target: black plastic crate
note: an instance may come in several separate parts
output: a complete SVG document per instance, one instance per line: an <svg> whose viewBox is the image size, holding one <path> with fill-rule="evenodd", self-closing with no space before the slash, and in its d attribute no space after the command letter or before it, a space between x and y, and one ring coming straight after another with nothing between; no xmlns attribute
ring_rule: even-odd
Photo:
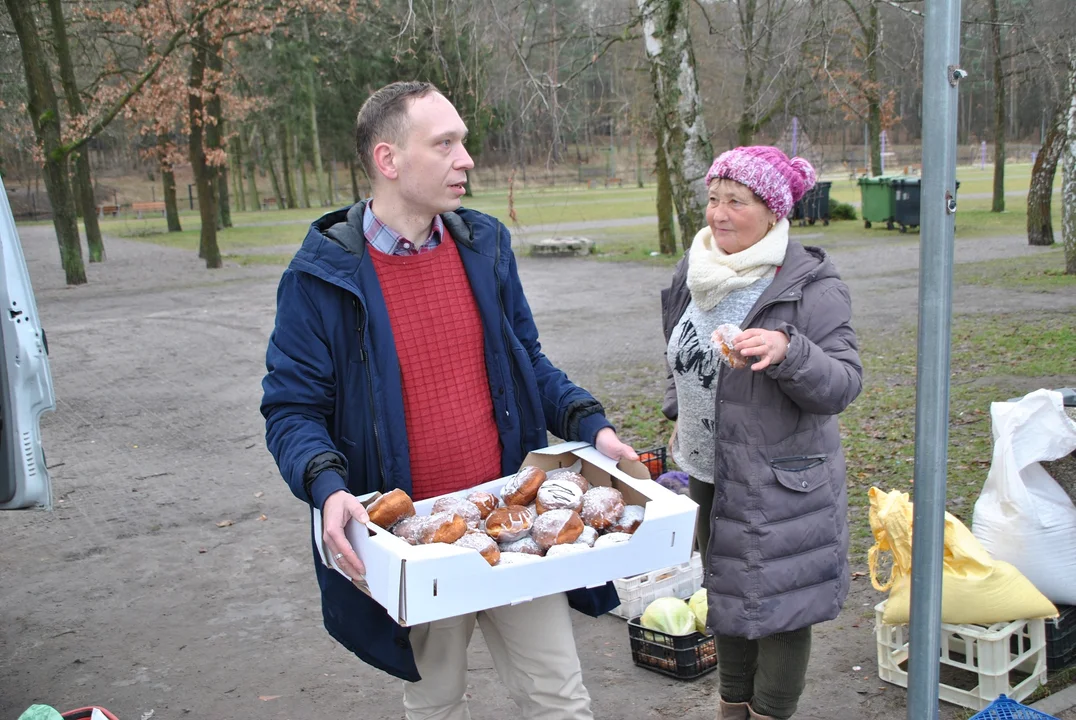
<svg viewBox="0 0 1076 720"><path fill-rule="evenodd" d="M639 452L639 459L646 466L650 473L652 479L656 479L666 471L666 459L667 451L665 447L658 447L648 450Z"/></svg>
<svg viewBox="0 0 1076 720"><path fill-rule="evenodd" d="M713 636L699 633L683 636L676 636L643 627L640 623L640 617L628 621L629 636L633 661L638 666L679 679L694 679L714 670L717 666L716 640Z"/></svg>
<svg viewBox="0 0 1076 720"><path fill-rule="evenodd" d="M1047 671L1052 672L1066 668L1076 660L1076 606L1056 605L1060 615L1057 619L1045 621L1045 627L1047 662Z"/></svg>

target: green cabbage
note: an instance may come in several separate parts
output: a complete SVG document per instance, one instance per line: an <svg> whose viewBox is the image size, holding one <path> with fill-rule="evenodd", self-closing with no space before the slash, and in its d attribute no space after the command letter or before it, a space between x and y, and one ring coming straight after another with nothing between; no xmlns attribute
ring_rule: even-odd
<svg viewBox="0 0 1076 720"><path fill-rule="evenodd" d="M696 630L696 619L685 601L674 597L662 597L651 602L645 610L640 620L643 627L662 632L670 635L681 636L693 634Z"/></svg>
<svg viewBox="0 0 1076 720"><path fill-rule="evenodd" d="M698 632L702 633L706 633L707 601L707 594L705 588L696 591L688 601L688 605L695 617L695 626Z"/></svg>

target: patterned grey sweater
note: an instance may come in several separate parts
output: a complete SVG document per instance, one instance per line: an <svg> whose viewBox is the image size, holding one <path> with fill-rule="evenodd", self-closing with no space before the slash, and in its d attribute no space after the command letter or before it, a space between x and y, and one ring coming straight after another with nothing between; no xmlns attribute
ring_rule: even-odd
<svg viewBox="0 0 1076 720"><path fill-rule="evenodd" d="M667 349L667 357L674 379L679 410L677 433L672 449L673 457L679 468L699 480L713 484L714 448L714 418L719 366L721 362L708 338L718 326L727 323L741 325L760 296L772 282L772 278L763 278L749 286L729 293L710 311L702 311L692 300L674 328Z"/></svg>

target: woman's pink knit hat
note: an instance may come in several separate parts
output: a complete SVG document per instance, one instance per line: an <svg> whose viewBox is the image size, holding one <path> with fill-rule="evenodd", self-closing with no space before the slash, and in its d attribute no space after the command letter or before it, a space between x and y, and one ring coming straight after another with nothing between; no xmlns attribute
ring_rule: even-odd
<svg viewBox="0 0 1076 720"><path fill-rule="evenodd" d="M744 146L726 152L717 157L706 176L705 181L707 188L713 179L729 179L749 187L779 219L787 217L795 204L815 185L816 172L808 161L800 157L788 158L779 148L767 146Z"/></svg>

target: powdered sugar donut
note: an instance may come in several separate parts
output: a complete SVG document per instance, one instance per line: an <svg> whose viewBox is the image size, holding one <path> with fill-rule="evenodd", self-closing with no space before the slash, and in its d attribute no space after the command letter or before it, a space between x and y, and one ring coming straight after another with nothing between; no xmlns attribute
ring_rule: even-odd
<svg viewBox="0 0 1076 720"><path fill-rule="evenodd" d="M454 496L446 496L437 499L432 506L432 513L443 512L452 512L462 517L468 523L481 521L483 519L479 508L473 503L464 499Z"/></svg>
<svg viewBox="0 0 1076 720"><path fill-rule="evenodd" d="M521 553L539 556L543 555L544 551L538 544L530 534L511 542L504 543L499 546L502 553Z"/></svg>
<svg viewBox="0 0 1076 720"><path fill-rule="evenodd" d="M598 537L593 546L596 549L604 547L607 547L629 541L631 538L631 534L620 532L612 532Z"/></svg>
<svg viewBox="0 0 1076 720"><path fill-rule="evenodd" d="M568 480L577 485L582 493L587 492L590 488L590 483L584 476L573 470L568 468L560 468L551 470L547 474L547 481L552 480Z"/></svg>
<svg viewBox="0 0 1076 720"><path fill-rule="evenodd" d="M478 551L487 562L492 566L497 564L501 554L496 542L486 534L482 533L467 533L453 544Z"/></svg>
<svg viewBox="0 0 1076 720"><path fill-rule="evenodd" d="M586 551L592 549L584 543L569 543L567 544L561 544L552 546L547 552L546 557L555 557L563 555L573 554L577 552Z"/></svg>
<svg viewBox="0 0 1076 720"><path fill-rule="evenodd" d="M524 466L502 486L501 495L505 505L519 505L526 506L534 501L540 486L546 479L545 471L533 466Z"/></svg>
<svg viewBox="0 0 1076 720"><path fill-rule="evenodd" d="M500 505L499 499L493 494L483 491L472 491L465 499L472 503L478 508L481 515L483 521L494 509Z"/></svg>
<svg viewBox="0 0 1076 720"><path fill-rule="evenodd" d="M606 486L594 486L584 494L582 507L580 515L583 522L599 531L605 530L615 522L623 510L624 504L622 494L614 488Z"/></svg>
<svg viewBox="0 0 1076 720"><path fill-rule="evenodd" d="M453 543L463 537L467 529L466 521L457 514L449 512L436 512L427 517L419 535L419 544L425 544L438 542L443 543Z"/></svg>
<svg viewBox="0 0 1076 720"><path fill-rule="evenodd" d="M712 334L711 341L723 361L730 367L734 369L742 369L749 365L750 361L734 349L734 339L743 332L738 326L730 324L722 324L716 328Z"/></svg>
<svg viewBox="0 0 1076 720"><path fill-rule="evenodd" d="M586 544L589 548L593 546L598 537L598 531L588 525L584 525L583 530L579 537L575 540L575 544Z"/></svg>
<svg viewBox="0 0 1076 720"><path fill-rule="evenodd" d="M574 542L582 532L583 522L575 511L564 508L546 511L535 520L531 530L531 535L535 541L544 551L555 545Z"/></svg>
<svg viewBox="0 0 1076 720"><path fill-rule="evenodd" d="M643 520L645 511L643 507L638 505L626 505L618 518L609 528L610 532L634 533Z"/></svg>
<svg viewBox="0 0 1076 720"><path fill-rule="evenodd" d="M517 552L501 552L498 565L504 565L523 564L528 562L532 562L540 560L541 556Z"/></svg>
<svg viewBox="0 0 1076 720"><path fill-rule="evenodd" d="M412 516L403 519L393 525L391 531L395 535L412 545L416 545L420 543L420 539L425 526L428 522L428 516Z"/></svg>
<svg viewBox="0 0 1076 720"><path fill-rule="evenodd" d="M548 479L539 489L536 500L536 511L540 515L550 510L559 509L579 510L582 504L583 493L577 485L569 479L555 479Z"/></svg>
<svg viewBox="0 0 1076 720"><path fill-rule="evenodd" d="M487 518L485 522L486 533L498 542L509 542L520 539L529 532L533 521L533 516L527 508L516 505L510 505L495 509Z"/></svg>

